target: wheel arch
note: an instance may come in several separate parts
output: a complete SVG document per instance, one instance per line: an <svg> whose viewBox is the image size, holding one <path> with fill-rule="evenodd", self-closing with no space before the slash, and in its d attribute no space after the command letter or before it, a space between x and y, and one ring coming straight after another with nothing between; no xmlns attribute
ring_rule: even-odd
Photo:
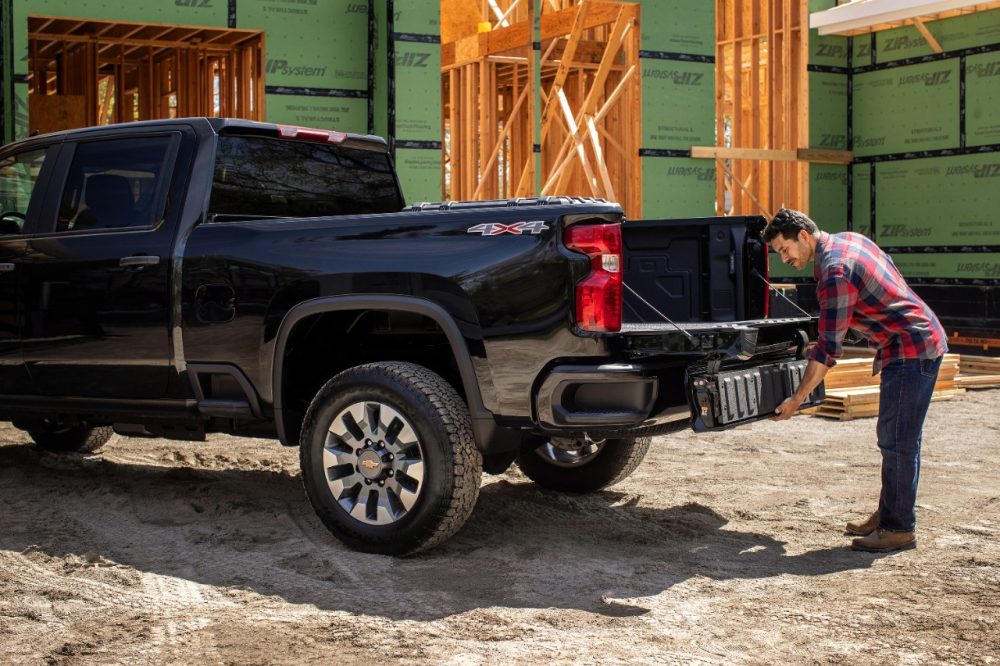
<svg viewBox="0 0 1000 666"><path fill-rule="evenodd" d="M410 313L426 317L438 325L446 338L457 368L472 421L478 448L483 449L495 437L496 425L492 413L484 406L480 382L489 378L478 378L466 340L453 317L437 303L421 298L398 295L345 295L315 298L301 303L289 310L283 318L274 341L271 356L270 381L272 393L275 425L281 444L296 445L301 424L296 425L285 409L284 390L284 376L287 345L298 325L313 316L342 311L363 310Z"/></svg>

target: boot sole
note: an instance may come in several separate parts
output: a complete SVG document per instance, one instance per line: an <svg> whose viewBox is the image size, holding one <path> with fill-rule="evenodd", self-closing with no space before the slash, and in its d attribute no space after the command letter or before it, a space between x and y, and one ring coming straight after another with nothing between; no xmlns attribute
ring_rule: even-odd
<svg viewBox="0 0 1000 666"><path fill-rule="evenodd" d="M917 544L917 540L915 538L914 540L895 546L884 548L873 548L862 546L852 543L850 548L855 551L878 553L882 553L905 550L916 548Z"/></svg>

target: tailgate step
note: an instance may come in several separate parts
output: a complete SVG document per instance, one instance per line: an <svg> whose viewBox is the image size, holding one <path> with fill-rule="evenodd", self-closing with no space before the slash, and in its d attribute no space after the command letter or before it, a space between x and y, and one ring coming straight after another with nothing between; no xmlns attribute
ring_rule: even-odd
<svg viewBox="0 0 1000 666"><path fill-rule="evenodd" d="M690 384L695 420L694 429L698 431L721 429L759 420L772 416L776 407L796 390L801 382L808 364L808 360L792 360L753 367L717 372L690 375ZM824 389L822 383L808 398L803 407L821 403L824 397Z"/></svg>

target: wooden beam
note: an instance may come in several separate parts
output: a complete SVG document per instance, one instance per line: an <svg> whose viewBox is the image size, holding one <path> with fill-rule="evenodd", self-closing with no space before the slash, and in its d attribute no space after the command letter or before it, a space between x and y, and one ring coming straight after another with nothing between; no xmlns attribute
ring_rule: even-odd
<svg viewBox="0 0 1000 666"><path fill-rule="evenodd" d="M540 142L544 143L547 137L554 117L557 111L556 94L561 91L571 67L576 47L582 35L582 26L587 14L588 4L584 4L576 8L575 18L570 35L563 53L563 58L559 65L555 78L548 92L548 100L543 110L540 137ZM544 66L544 59L540 65Z"/></svg>
<svg viewBox="0 0 1000 666"><path fill-rule="evenodd" d="M612 23L616 20L620 11L626 9L631 17L635 14L634 5L627 5L619 3L595 0L589 0L581 5L577 5L570 8L543 15L541 19L541 38L543 42L555 37L572 34L574 25L576 25L576 16L583 6L587 7L587 17L579 26L579 30L587 30Z"/></svg>
<svg viewBox="0 0 1000 666"><path fill-rule="evenodd" d="M913 24L922 35L934 51L936 53L942 53L943 49L934 37L929 31L920 18L913 19Z"/></svg>
<svg viewBox="0 0 1000 666"><path fill-rule="evenodd" d="M626 12L626 5L619 5L619 10L609 37L607 47L599 68L590 84L590 89L587 94L576 119L576 123L579 127L585 124L585 118L595 112L598 98L603 94L610 67L621 47L633 21L633 12ZM557 181L557 189L561 189L566 173L564 172Z"/></svg>
<svg viewBox="0 0 1000 666"><path fill-rule="evenodd" d="M486 164L482 169L482 177L472 197L474 200L479 198L488 175L492 169L502 146L513 126L514 120L527 97L527 94L530 88L525 86L510 112L502 130L496 142L492 152Z"/></svg>
<svg viewBox="0 0 1000 666"><path fill-rule="evenodd" d="M795 150L786 150L697 146L691 148L691 158L710 158L719 159L802 162L849 165L853 163L853 151L846 151L802 148Z"/></svg>
<svg viewBox="0 0 1000 666"><path fill-rule="evenodd" d="M731 148L696 146L691 148L691 158L698 158L762 160L783 161L794 161L798 159L796 150L785 150L750 148Z"/></svg>

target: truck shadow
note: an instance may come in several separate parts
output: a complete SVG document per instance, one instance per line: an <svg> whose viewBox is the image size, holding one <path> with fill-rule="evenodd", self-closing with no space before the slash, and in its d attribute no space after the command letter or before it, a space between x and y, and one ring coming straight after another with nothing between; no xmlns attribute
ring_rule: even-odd
<svg viewBox="0 0 1000 666"><path fill-rule="evenodd" d="M355 553L327 533L305 499L299 479L286 471L193 468L115 461L97 456L52 455L25 445L0 443L0 550L40 558L54 570L64 570L64 561L96 561L207 585L277 596L290 603L398 619L431 620L489 607L572 608L614 618L647 612L636 598L657 595L694 576L720 580L822 575L870 567L877 556L854 553L839 545L788 555L785 543L771 535L726 528L727 518L697 502L664 508L640 507L636 499L610 490L586 496L570 496L543 490L528 482L487 479L468 525L442 548L406 559Z"/></svg>

